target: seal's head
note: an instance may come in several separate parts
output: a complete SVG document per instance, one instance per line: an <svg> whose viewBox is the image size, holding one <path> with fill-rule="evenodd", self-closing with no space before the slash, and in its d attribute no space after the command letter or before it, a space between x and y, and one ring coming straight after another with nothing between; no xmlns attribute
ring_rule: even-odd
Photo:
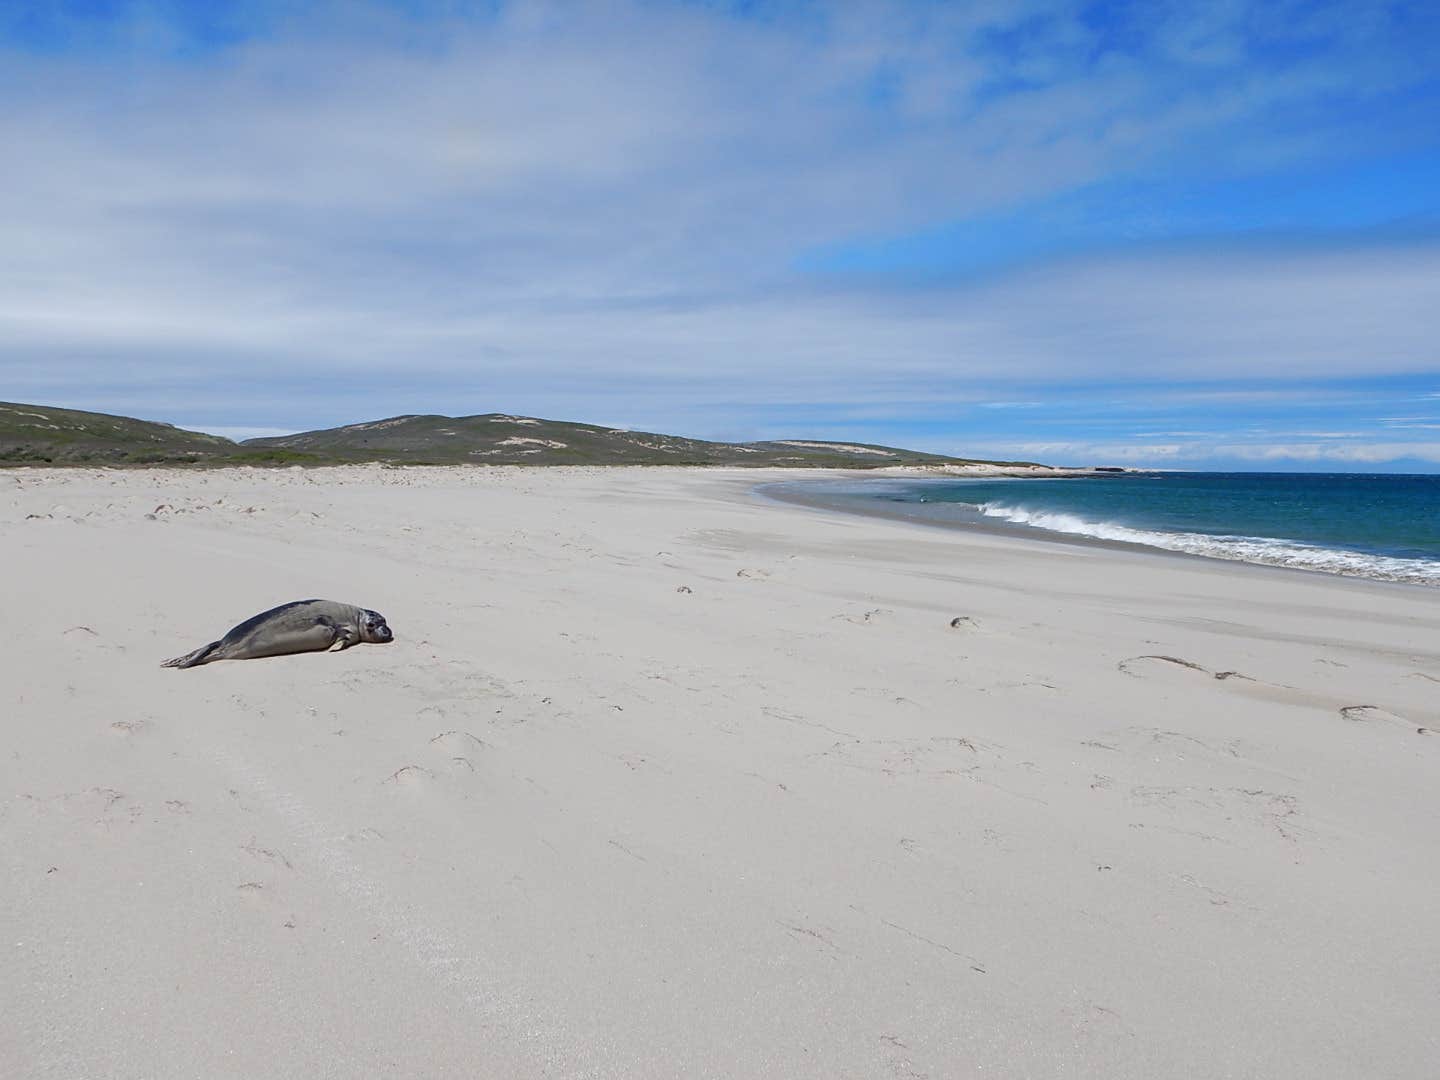
<svg viewBox="0 0 1440 1080"><path fill-rule="evenodd" d="M360 629L362 640L367 643L390 643L394 636L384 617L377 612L363 608Z"/></svg>

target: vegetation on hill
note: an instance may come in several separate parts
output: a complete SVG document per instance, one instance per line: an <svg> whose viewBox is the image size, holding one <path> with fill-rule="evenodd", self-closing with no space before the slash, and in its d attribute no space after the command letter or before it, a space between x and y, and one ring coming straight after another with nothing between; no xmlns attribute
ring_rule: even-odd
<svg viewBox="0 0 1440 1080"><path fill-rule="evenodd" d="M279 466L374 462L401 464L469 464L708 465L870 468L888 465L962 464L962 459L876 445L795 439L749 443L726 443L502 414L457 417L410 415L285 436L250 439L241 443L156 422L75 410L0 402L0 464L192 464Z"/></svg>
<svg viewBox="0 0 1440 1080"><path fill-rule="evenodd" d="M168 464L210 461L235 452L236 444L222 437L184 430L167 424L112 415L51 407L0 402L0 464Z"/></svg>
<svg viewBox="0 0 1440 1080"><path fill-rule="evenodd" d="M867 444L793 440L746 443L727 443L495 413L456 418L436 415L409 415L286 436L247 440L243 446L304 451L352 461L379 460L418 463L566 464L638 464L869 467L882 465L955 463L960 459Z"/></svg>

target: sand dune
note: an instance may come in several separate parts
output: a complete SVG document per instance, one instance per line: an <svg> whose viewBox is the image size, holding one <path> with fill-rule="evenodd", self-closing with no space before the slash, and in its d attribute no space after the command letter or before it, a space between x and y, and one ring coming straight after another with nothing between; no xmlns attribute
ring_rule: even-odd
<svg viewBox="0 0 1440 1080"><path fill-rule="evenodd" d="M504 1077L1433 1076L1440 1057L1440 935L1432 910L1440 887L1440 612L1432 591L1198 560L949 532L770 503L749 494L758 474L738 470L349 468L306 471L19 471L0 473L0 541L8 631L0 657L0 945L0 1075L8 1077ZM379 609L397 634L395 644L174 671L157 666L266 607L315 595Z"/></svg>

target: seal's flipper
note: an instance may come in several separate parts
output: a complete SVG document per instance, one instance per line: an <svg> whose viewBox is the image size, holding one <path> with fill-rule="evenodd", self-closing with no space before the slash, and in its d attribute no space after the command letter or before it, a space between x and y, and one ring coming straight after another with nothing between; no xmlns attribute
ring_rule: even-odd
<svg viewBox="0 0 1440 1080"><path fill-rule="evenodd" d="M328 651L336 652L343 651L360 641L360 632L354 627L337 625L332 619L320 620L321 625L328 626L334 631L335 637Z"/></svg>
<svg viewBox="0 0 1440 1080"><path fill-rule="evenodd" d="M163 662L161 666L167 668L188 668L210 662L210 654L220 646L221 642L217 640L181 656Z"/></svg>

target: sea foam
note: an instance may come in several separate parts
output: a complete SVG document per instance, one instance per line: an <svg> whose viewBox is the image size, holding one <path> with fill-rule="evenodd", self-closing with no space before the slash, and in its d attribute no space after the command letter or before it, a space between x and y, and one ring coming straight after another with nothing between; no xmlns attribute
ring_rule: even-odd
<svg viewBox="0 0 1440 1080"><path fill-rule="evenodd" d="M1174 532L1139 529L1111 522L1087 520L1072 514L990 502L970 505L986 516L1055 532L1136 544L1206 557L1279 566L1408 583L1440 585L1440 560L1393 557L1263 537Z"/></svg>

